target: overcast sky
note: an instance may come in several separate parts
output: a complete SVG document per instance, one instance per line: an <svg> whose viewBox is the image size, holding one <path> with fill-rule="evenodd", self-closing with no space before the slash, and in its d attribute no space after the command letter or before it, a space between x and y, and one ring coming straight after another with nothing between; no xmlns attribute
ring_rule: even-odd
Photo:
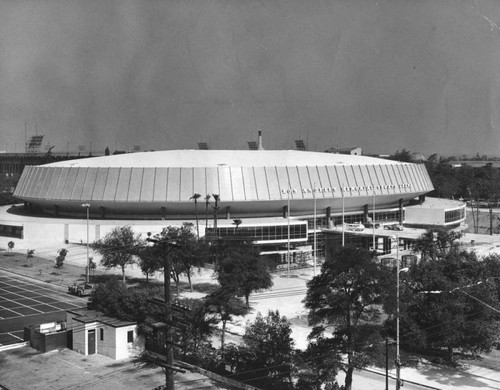
<svg viewBox="0 0 500 390"><path fill-rule="evenodd" d="M211 149L247 149L247 141L257 140L257 130L262 130L266 149L294 148L293 139L308 141L310 150L322 151L330 147L359 146L370 153L391 153L404 148L425 154L500 154L500 0L488 0L139 0L0 0L0 150L23 150L26 123L28 136L38 132L57 151L78 150L78 146L130 150L135 144L146 150L197 148L197 142L208 142Z"/></svg>

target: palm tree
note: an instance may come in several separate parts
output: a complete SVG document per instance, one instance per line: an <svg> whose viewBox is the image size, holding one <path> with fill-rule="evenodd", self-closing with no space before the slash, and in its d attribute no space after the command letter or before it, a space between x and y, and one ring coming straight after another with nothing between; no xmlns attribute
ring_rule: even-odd
<svg viewBox="0 0 500 390"><path fill-rule="evenodd" d="M219 202L220 198L218 194L212 194L213 197L215 202L213 206L212 206L214 210L214 235L217 236L217 215L219 207Z"/></svg>
<svg viewBox="0 0 500 390"><path fill-rule="evenodd" d="M202 196L198 193L194 193L190 198L191 199L193 199L195 204L196 225L197 233L197 238L199 241L199 226L198 215L198 211L197 200Z"/></svg>
<svg viewBox="0 0 500 390"><path fill-rule="evenodd" d="M239 226L242 222L242 220L240 219L233 219L233 224L236 225L235 231L235 235L237 234Z"/></svg>
<svg viewBox="0 0 500 390"><path fill-rule="evenodd" d="M204 199L205 199L206 209L206 218L205 233L206 235L206 230L208 226L208 210L210 202L209 201L211 197L211 196L207 194Z"/></svg>

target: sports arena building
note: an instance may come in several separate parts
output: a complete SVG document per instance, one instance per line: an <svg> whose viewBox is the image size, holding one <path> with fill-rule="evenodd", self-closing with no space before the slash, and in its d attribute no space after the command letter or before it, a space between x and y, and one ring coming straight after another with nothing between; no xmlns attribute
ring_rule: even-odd
<svg viewBox="0 0 500 390"><path fill-rule="evenodd" d="M356 222L386 225L458 227L465 219L465 203L428 199L424 196L434 189L424 165L362 156L288 150L173 150L126 154L80 159L26 167L13 194L22 201L27 212L49 214L63 225L60 239L67 242L72 240L70 221L84 221L89 217L93 227L92 239L97 239L113 226L139 223L146 226L150 223L172 225L187 221L200 226L200 234L217 232L220 236L234 234L237 229L252 238L264 254L310 253L312 246L322 248L324 233L350 238L354 233L345 228ZM368 246L387 251L388 239L381 233L366 240ZM372 236L365 231L356 233L358 235Z"/></svg>

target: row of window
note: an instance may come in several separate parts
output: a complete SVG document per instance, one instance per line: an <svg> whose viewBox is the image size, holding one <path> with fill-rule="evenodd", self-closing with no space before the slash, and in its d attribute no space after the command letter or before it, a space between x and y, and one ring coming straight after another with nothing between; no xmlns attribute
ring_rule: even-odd
<svg viewBox="0 0 500 390"><path fill-rule="evenodd" d="M465 218L465 208L462 208L458 209L446 211L445 212L445 223L459 222Z"/></svg>
<svg viewBox="0 0 500 390"><path fill-rule="evenodd" d="M290 231L290 239L307 239L307 224L302 224L298 225L295 224L291 225L274 225L266 226L244 227L225 227L217 228L217 235L220 237L224 237L231 236L236 234L247 237L250 239L257 241L266 241L283 240L288 239L288 228ZM212 233L214 229L208 228L206 233Z"/></svg>

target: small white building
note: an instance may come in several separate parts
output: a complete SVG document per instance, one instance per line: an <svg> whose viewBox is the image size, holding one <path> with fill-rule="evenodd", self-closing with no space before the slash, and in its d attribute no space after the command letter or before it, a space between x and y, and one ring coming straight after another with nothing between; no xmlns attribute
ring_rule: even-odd
<svg viewBox="0 0 500 390"><path fill-rule="evenodd" d="M104 355L116 360L128 358L134 356L134 343L137 338L137 323L130 321L124 321L107 316L97 311L84 308L67 311L67 326L68 332L73 332L70 338L73 344L68 347L84 355L89 355L97 353Z"/></svg>

